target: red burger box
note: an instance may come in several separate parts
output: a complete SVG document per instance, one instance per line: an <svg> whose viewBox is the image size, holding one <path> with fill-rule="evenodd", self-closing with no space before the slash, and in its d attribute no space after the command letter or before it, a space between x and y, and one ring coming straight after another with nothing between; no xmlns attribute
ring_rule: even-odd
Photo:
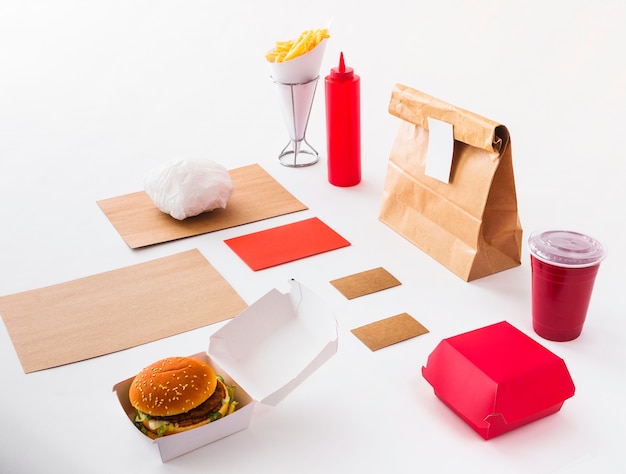
<svg viewBox="0 0 626 474"><path fill-rule="evenodd" d="M487 440L557 412L561 409L564 401L574 395L575 387L564 360L507 322L504 321L442 340L428 357L426 366L422 367L422 376L432 385L435 395L481 436Z"/></svg>
<svg viewBox="0 0 626 474"><path fill-rule="evenodd" d="M338 331L336 317L318 296L298 282L292 280L290 290L286 293L273 289L227 323L210 337L208 351L195 354L191 356L209 363L228 384L235 386L235 399L238 403L236 411L221 419L188 431L166 436L152 440L132 425L140 436L157 445L163 463L167 461L247 428L251 421L255 405L259 403L274 406L278 403L336 353L338 344ZM134 375L112 387L121 405L132 424L135 412L129 400L128 393Z"/></svg>

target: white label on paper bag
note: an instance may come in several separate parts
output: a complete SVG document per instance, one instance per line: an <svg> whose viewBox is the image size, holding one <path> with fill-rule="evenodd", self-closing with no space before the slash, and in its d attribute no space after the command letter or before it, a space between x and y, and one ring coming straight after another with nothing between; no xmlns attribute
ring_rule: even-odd
<svg viewBox="0 0 626 474"><path fill-rule="evenodd" d="M428 117L429 139L426 159L425 174L442 182L449 183L452 163L454 142L453 125L446 122Z"/></svg>

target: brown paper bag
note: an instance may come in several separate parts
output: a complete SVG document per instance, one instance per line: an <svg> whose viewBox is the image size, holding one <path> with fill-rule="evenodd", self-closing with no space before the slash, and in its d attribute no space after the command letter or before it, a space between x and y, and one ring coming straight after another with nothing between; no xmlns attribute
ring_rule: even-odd
<svg viewBox="0 0 626 474"><path fill-rule="evenodd" d="M518 213L509 134L505 126L449 104L411 88L398 84L393 89L388 111L402 120L389 158L379 219L467 282L516 266L520 264L522 231ZM429 138L428 117L452 124L454 140L449 183L425 175L425 162Z"/></svg>

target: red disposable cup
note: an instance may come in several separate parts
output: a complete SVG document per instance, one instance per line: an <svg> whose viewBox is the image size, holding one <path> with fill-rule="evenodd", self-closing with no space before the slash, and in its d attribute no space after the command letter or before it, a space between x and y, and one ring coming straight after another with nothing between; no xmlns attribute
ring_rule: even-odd
<svg viewBox="0 0 626 474"><path fill-rule="evenodd" d="M586 317L597 273L601 262L606 255L606 250L600 242L586 235L569 231L557 230L533 233L529 239L529 247L531 255L532 290L532 308L533 328L538 335L546 339L556 341L569 341L575 339L581 334Z"/></svg>

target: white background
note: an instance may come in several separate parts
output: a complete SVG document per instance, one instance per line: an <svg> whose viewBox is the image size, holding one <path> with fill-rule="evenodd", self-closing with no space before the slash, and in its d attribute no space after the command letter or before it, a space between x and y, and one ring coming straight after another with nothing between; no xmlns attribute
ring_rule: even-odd
<svg viewBox="0 0 626 474"><path fill-rule="evenodd" d="M1 1L0 6L0 295L20 292L142 262L197 247L249 303L295 277L335 307L340 323L339 353L276 408L260 407L249 429L162 465L155 447L141 437L120 411L111 387L160 357L202 351L216 325L89 361L24 375L4 324L0 326L0 471L4 473L63 472L422 472L539 473L626 472L624 445L626 370L624 307L624 139L626 7L623 1L441 1L391 0L374 4L354 1L78 1ZM399 121L386 111L392 88L398 81L507 125L511 134L520 214L526 237L535 228L566 228L589 233L606 243L610 254L601 267L583 335L570 343L542 341L531 329L529 256L524 242L522 266L470 283L464 282L377 220L386 163ZM578 390L559 413L486 443L437 399L419 371L440 339L505 319L565 359ZM95 201L140 190L146 171L175 157L213 159L230 168L258 162L310 209L304 212L134 251L129 249L100 210ZM286 169L276 157L288 139L263 54L278 40L295 37L304 29L325 26L332 17L332 34L321 71L323 77L338 61L340 50L361 79L363 182L354 188L334 188L326 180L323 88L319 86L306 138L323 154L319 164L307 169ZM254 273L223 244L226 238L314 216L319 217L352 243L351 247ZM406 311L430 329L430 334L372 353L349 332L354 327ZM382 265L402 281L402 286L348 302L329 284L329 280Z"/></svg>

